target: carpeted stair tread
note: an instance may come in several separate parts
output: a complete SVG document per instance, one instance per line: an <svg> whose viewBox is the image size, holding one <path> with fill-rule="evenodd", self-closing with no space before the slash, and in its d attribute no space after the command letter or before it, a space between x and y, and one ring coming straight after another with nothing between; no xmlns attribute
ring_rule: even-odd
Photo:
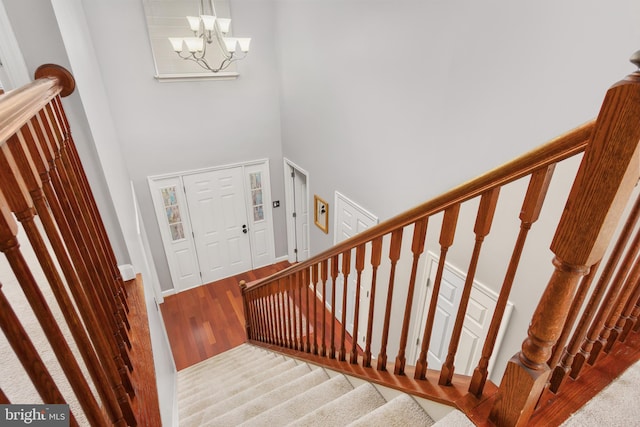
<svg viewBox="0 0 640 427"><path fill-rule="evenodd" d="M286 359L282 358L279 363L270 367L265 366L263 370L245 378L240 378L235 382L230 381L219 384L212 380L209 389L200 390L186 397L182 396L179 397L180 414L190 414L199 411L210 404L224 400L234 395L242 392L261 382L271 379L296 367L296 362L290 359ZM192 402L187 404L180 404L187 401Z"/></svg>
<svg viewBox="0 0 640 427"><path fill-rule="evenodd" d="M344 395L340 399L336 399L309 413L303 417L289 424L289 426L321 426L325 427L336 426L344 426L383 405L386 403L384 399L372 384L365 383Z"/></svg>
<svg viewBox="0 0 640 427"><path fill-rule="evenodd" d="M197 379L202 376L203 373L218 375L224 375L240 367L250 366L256 362L278 357L277 355L266 353L252 353L250 355L246 355L243 357L236 357L216 360L208 359L201 363L190 367L185 370L178 372L178 377L181 378L191 380Z"/></svg>
<svg viewBox="0 0 640 427"><path fill-rule="evenodd" d="M231 396L226 399L214 402L210 401L203 409L187 416L180 422L181 427L194 427L204 425L216 425L210 424L210 420L225 413L225 412L240 406L256 397L267 393L275 388L294 380L300 376L311 371L311 368L306 364L300 364L292 368L288 369L280 374L259 383L254 384L245 390Z"/></svg>
<svg viewBox="0 0 640 427"><path fill-rule="evenodd" d="M252 352L249 356L237 357L216 360L210 359L206 360L179 372L178 377L189 381L196 380L201 377L205 372L209 375L227 375L239 368L256 365L260 362L279 357L272 353L262 352L256 353Z"/></svg>
<svg viewBox="0 0 640 427"><path fill-rule="evenodd" d="M303 393L313 387L329 380L328 374L322 369L315 369L310 372L269 392L257 397L238 407L210 421L212 425L227 426L236 426L254 417L258 416L266 411ZM273 421L268 423L272 425Z"/></svg>
<svg viewBox="0 0 640 427"><path fill-rule="evenodd" d="M239 358L246 358L251 357L255 354L256 348L246 344L241 345L219 354L215 355L183 369L179 371L179 375L184 375L196 370L201 367L205 367L211 364L217 364L222 363Z"/></svg>
<svg viewBox="0 0 640 427"><path fill-rule="evenodd" d="M268 426L285 425L298 419L328 403L353 390L351 383L342 375L338 375L276 406L245 422L240 425L244 427L253 426Z"/></svg>
<svg viewBox="0 0 640 427"><path fill-rule="evenodd" d="M427 427L432 426L435 422L420 406L412 397L406 394L401 394L378 408L349 424L349 427L399 427L414 426Z"/></svg>
<svg viewBox="0 0 640 427"><path fill-rule="evenodd" d="M256 376L261 375L267 370L269 370L287 361L288 360L281 356L262 360L251 366L241 365L237 366L234 370L222 375L203 373L199 378L185 381L178 379L179 388L178 397L180 399L187 395L197 394L202 391L211 392L212 387L216 389L226 387L227 384L234 386L240 382L243 382ZM189 387L185 383L190 383Z"/></svg>
<svg viewBox="0 0 640 427"><path fill-rule="evenodd" d="M455 409L435 423L434 422L433 427L473 427L476 425L470 421L468 417L462 412L456 409Z"/></svg>

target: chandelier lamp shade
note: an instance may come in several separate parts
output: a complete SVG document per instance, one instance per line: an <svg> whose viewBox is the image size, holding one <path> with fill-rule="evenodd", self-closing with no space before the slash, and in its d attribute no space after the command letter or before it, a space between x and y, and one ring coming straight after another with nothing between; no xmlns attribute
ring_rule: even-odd
<svg viewBox="0 0 640 427"><path fill-rule="evenodd" d="M226 69L231 63L245 58L249 50L251 38L226 37L230 30L231 19L216 17L213 0L202 0L200 4L200 16L186 16L190 28L193 33L193 37L168 37L173 49L180 58L194 62L206 70L217 73ZM208 48L218 48L221 55L210 55L210 59L206 57ZM211 57L215 58L216 64L210 64Z"/></svg>

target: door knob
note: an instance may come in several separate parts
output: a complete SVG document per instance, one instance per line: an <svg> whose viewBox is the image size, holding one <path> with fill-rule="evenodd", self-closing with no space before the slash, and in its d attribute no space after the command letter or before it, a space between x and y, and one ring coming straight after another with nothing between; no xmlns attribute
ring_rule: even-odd
<svg viewBox="0 0 640 427"><path fill-rule="evenodd" d="M247 233L248 233L247 225L246 224L242 226L242 232L246 234Z"/></svg>

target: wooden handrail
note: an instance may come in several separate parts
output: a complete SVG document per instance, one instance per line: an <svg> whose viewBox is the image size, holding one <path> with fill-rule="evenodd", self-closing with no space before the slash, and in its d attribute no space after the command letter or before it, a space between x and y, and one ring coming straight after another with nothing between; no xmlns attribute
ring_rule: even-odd
<svg viewBox="0 0 640 427"><path fill-rule="evenodd" d="M548 167L584 151L593 131L595 120L591 120L558 137L539 147L445 193L347 239L309 259L299 263L263 279L248 284L244 292L248 292L265 284L274 281L310 267L324 259L329 259L346 251L385 235L394 230L410 224L424 217L429 216L476 197L491 189L499 187L529 175L534 171Z"/></svg>
<svg viewBox="0 0 640 427"><path fill-rule="evenodd" d="M29 84L3 94L0 103L0 141L4 142L40 111L54 98L58 95L67 96L75 90L75 81L69 72L62 67L54 64L44 64L36 70L36 80Z"/></svg>

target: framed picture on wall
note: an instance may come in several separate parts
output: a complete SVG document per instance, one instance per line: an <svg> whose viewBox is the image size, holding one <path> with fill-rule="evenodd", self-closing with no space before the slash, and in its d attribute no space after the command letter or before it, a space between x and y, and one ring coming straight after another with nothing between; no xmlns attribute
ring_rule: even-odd
<svg viewBox="0 0 640 427"><path fill-rule="evenodd" d="M328 234L329 214L329 208L328 203L317 195L314 195L314 219L315 225L321 229L324 233Z"/></svg>

